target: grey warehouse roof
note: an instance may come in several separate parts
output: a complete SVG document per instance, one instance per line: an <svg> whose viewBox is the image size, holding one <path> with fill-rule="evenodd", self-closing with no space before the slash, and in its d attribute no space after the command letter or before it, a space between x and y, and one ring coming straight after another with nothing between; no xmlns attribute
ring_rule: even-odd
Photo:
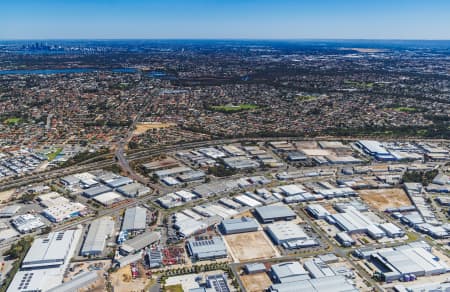
<svg viewBox="0 0 450 292"><path fill-rule="evenodd" d="M277 205L272 205L268 206L265 206L256 208L255 210L261 219L266 220L282 218L289 217L296 217L296 215L294 211L288 207L287 206Z"/></svg>
<svg viewBox="0 0 450 292"><path fill-rule="evenodd" d="M141 230L146 228L146 209L142 207L136 206L137 207L128 208L125 213L122 225L122 230Z"/></svg>

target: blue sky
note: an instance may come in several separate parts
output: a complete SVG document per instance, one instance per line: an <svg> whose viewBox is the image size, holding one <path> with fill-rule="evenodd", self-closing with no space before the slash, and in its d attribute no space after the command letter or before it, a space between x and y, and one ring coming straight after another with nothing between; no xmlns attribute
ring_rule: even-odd
<svg viewBox="0 0 450 292"><path fill-rule="evenodd" d="M277 0L108 0L0 0L0 39L43 39L74 38L104 38L108 39L131 38L191 38L298 39L307 38L386 39L450 39L450 0Z"/></svg>

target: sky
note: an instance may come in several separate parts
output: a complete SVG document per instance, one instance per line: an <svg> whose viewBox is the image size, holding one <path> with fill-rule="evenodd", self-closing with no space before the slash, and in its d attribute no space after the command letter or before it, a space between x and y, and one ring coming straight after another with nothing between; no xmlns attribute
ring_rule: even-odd
<svg viewBox="0 0 450 292"><path fill-rule="evenodd" d="M443 39L450 40L450 0L253 0L90 0L0 0L0 39L184 39L435 39Z"/></svg>

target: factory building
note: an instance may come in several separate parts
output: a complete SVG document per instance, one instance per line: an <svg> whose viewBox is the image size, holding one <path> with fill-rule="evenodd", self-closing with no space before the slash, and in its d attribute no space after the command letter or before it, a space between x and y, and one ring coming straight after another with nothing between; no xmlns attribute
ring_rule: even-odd
<svg viewBox="0 0 450 292"><path fill-rule="evenodd" d="M227 258L227 250L224 242L222 238L217 236L210 239L197 240L193 239L188 240L187 245L187 249L190 256L197 260L208 260L222 258Z"/></svg>
<svg viewBox="0 0 450 292"><path fill-rule="evenodd" d="M106 245L106 239L112 235L114 231L114 221L109 217L103 217L95 220L91 223L80 253L80 254L84 256L93 255L99 255L103 252Z"/></svg>
<svg viewBox="0 0 450 292"><path fill-rule="evenodd" d="M275 244L280 245L287 249L293 249L298 248L316 246L320 244L315 240L310 238L299 225L291 222L276 222L278 223L273 223L266 226L266 231Z"/></svg>
<svg viewBox="0 0 450 292"><path fill-rule="evenodd" d="M296 218L296 215L294 211L287 206L281 205L271 205L267 206L259 207L255 209L255 213L261 222L266 223L271 223L280 220L292 220Z"/></svg>
<svg viewBox="0 0 450 292"><path fill-rule="evenodd" d="M99 185L101 186L98 186L83 190L83 195L88 198L91 198L101 194L106 193L111 191L113 190L109 187L104 185Z"/></svg>
<svg viewBox="0 0 450 292"><path fill-rule="evenodd" d="M393 248L387 248L370 252L369 260L374 263L374 266L379 268L379 272L383 280L388 282L413 277L437 275L447 273L448 267L444 261L439 261L439 259L429 251L421 247L416 247L408 245L404 245Z"/></svg>
<svg viewBox="0 0 450 292"><path fill-rule="evenodd" d="M378 160L385 161L391 161L396 160L394 156L383 146L380 142L371 140L361 140L355 143L360 148L366 153L371 156L372 156Z"/></svg>
<svg viewBox="0 0 450 292"><path fill-rule="evenodd" d="M394 224L389 222L390 223L385 223L378 226L385 232L388 237L393 238L401 237L405 236L405 232L399 227Z"/></svg>
<svg viewBox="0 0 450 292"><path fill-rule="evenodd" d="M50 292L58 292L77 291L80 289L88 287L90 284L96 282L99 277L98 273L94 270L95 271L89 271L83 272L78 275L77 275L69 281L63 283L47 291Z"/></svg>
<svg viewBox="0 0 450 292"><path fill-rule="evenodd" d="M226 234L232 234L249 232L253 232L258 230L259 226L257 222L252 218L247 217L243 217L241 218L231 219L227 219L222 221L220 227L223 233Z"/></svg>
<svg viewBox="0 0 450 292"><path fill-rule="evenodd" d="M145 230L146 227L147 213L145 208L137 206L134 207L126 209L124 216L121 230L124 231L130 232L139 231Z"/></svg>
<svg viewBox="0 0 450 292"><path fill-rule="evenodd" d="M359 291L350 280L345 277L346 276L337 275L335 276L313 279L307 279L300 281L276 284L271 285L268 291L271 292L357 292Z"/></svg>
<svg viewBox="0 0 450 292"><path fill-rule="evenodd" d="M306 209L307 212L312 216L317 219L323 219L330 215L329 211L325 209L322 205L316 204L309 204Z"/></svg>
<svg viewBox="0 0 450 292"><path fill-rule="evenodd" d="M339 228L351 234L356 233L365 233L375 239L381 238L385 236L385 232L378 227L366 216L351 206L346 208L344 213L332 214L331 216L334 221Z"/></svg>
<svg viewBox="0 0 450 292"><path fill-rule="evenodd" d="M341 245L345 247L349 247L355 244L356 244L355 240L349 235L345 232L340 232L336 234L336 239Z"/></svg>
<svg viewBox="0 0 450 292"><path fill-rule="evenodd" d="M162 235L158 232L147 232L136 236L131 239L128 240L123 244L119 247L121 253L126 254L131 254L141 250L148 246L149 246L159 241Z"/></svg>
<svg viewBox="0 0 450 292"><path fill-rule="evenodd" d="M134 197L132 198L144 196L150 193L151 189L137 182L134 182L130 184L127 184L118 188L117 189L117 193L118 192L125 196L130 197Z"/></svg>
<svg viewBox="0 0 450 292"><path fill-rule="evenodd" d="M82 233L80 229L72 230L48 233L45 237L37 238L34 242L24 258L20 269L15 276L7 290L8 292L27 291L46 291L58 286L62 283L63 278L71 258L73 257Z"/></svg>
<svg viewBox="0 0 450 292"><path fill-rule="evenodd" d="M0 218L8 218L13 216L20 210L21 206L17 205L8 205L10 206L6 206L0 209Z"/></svg>
<svg viewBox="0 0 450 292"><path fill-rule="evenodd" d="M11 220L12 225L20 232L23 233L27 233L32 232L40 228L45 226L45 225L44 221L43 223L40 218L31 214L22 214L24 215L19 215L15 217Z"/></svg>
<svg viewBox="0 0 450 292"><path fill-rule="evenodd" d="M286 283L299 281L309 279L308 273L297 260L294 262L286 262L275 264L271 266L271 272L272 278L275 283Z"/></svg>

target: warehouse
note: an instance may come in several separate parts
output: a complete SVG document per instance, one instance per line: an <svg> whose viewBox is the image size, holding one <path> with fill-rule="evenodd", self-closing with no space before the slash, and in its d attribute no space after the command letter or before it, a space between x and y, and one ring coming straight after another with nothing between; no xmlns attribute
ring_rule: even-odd
<svg viewBox="0 0 450 292"><path fill-rule="evenodd" d="M282 191L281 192L286 196L293 196L305 193L306 191L300 186L298 185L292 184L290 185L285 185L278 188Z"/></svg>
<svg viewBox="0 0 450 292"><path fill-rule="evenodd" d="M380 225L379 227L386 233L388 237L392 238L403 237L405 234L405 232L400 228L392 223L388 222L390 223L385 223Z"/></svg>
<svg viewBox="0 0 450 292"><path fill-rule="evenodd" d="M349 247L355 244L356 244L355 240L349 235L345 232L340 232L336 234L336 239L341 245L345 247Z"/></svg>
<svg viewBox="0 0 450 292"><path fill-rule="evenodd" d="M83 191L83 195L88 198L91 198L104 193L112 191L113 190L109 187L104 185L100 185L92 188L86 189Z"/></svg>
<svg viewBox="0 0 450 292"><path fill-rule="evenodd" d="M181 236L186 237L187 237L201 230L203 230L207 228L208 227L205 223L201 221L197 221L186 215L182 213L176 213L175 216L175 227L178 231Z"/></svg>
<svg viewBox="0 0 450 292"><path fill-rule="evenodd" d="M96 196L92 199L100 203L105 206L110 206L114 204L122 201L126 199L125 198L116 192L112 191L113 192L107 192Z"/></svg>
<svg viewBox="0 0 450 292"><path fill-rule="evenodd" d="M316 204L309 204L306 209L307 212L312 216L317 219L323 219L328 216L330 216L330 214L322 205Z"/></svg>
<svg viewBox="0 0 450 292"><path fill-rule="evenodd" d="M185 182L190 182L198 180L200 180L206 177L206 174L202 171L192 171L181 174L177 177L180 181Z"/></svg>
<svg viewBox="0 0 450 292"><path fill-rule="evenodd" d="M64 273L67 268L70 261L74 254L82 233L80 229L49 233L44 237L36 238L23 260L21 268L16 274L7 291L13 292L18 291L46 291L58 286L62 283L64 277Z"/></svg>
<svg viewBox="0 0 450 292"><path fill-rule="evenodd" d="M273 292L357 292L359 291L350 280L345 277L346 276L337 275L335 276L326 277L314 279L307 279L300 281L276 284L271 285L268 291Z"/></svg>
<svg viewBox="0 0 450 292"><path fill-rule="evenodd" d="M127 177L119 177L114 179L106 181L106 185L107 185L112 188L116 188L129 184L133 183L133 180Z"/></svg>
<svg viewBox="0 0 450 292"><path fill-rule="evenodd" d="M435 255L421 247L414 247L407 245L397 247L373 251L370 255L370 261L373 262L375 267L379 268L379 271L382 276L384 281L390 281L399 280L408 276L414 275L413 277L436 275L446 273L448 268L444 261L438 261Z"/></svg>
<svg viewBox="0 0 450 292"><path fill-rule="evenodd" d="M239 170L250 169L259 167L259 163L246 157L236 156L238 157L234 157L224 158L223 160L226 166L235 169Z"/></svg>
<svg viewBox="0 0 450 292"><path fill-rule="evenodd" d="M80 230L66 230L68 231L55 232L49 233L46 237L37 238L33 243L22 263L22 269L42 268L60 266L66 261L70 260L70 251L73 246L77 244L81 234Z"/></svg>
<svg viewBox="0 0 450 292"><path fill-rule="evenodd" d="M222 148L228 155L233 156L244 156L245 154L245 152L239 148L233 145L224 145L226 146L222 146Z"/></svg>
<svg viewBox="0 0 450 292"><path fill-rule="evenodd" d="M11 221L12 225L20 232L23 233L27 233L32 232L40 228L45 226L45 223L42 222L40 218L31 214L24 214L14 217Z"/></svg>
<svg viewBox="0 0 450 292"><path fill-rule="evenodd" d="M150 193L151 189L137 182L136 182L122 186L117 189L117 193L118 192L125 196L130 197L134 197L132 198L144 196Z"/></svg>
<svg viewBox="0 0 450 292"><path fill-rule="evenodd" d="M198 151L199 152L209 158L214 159L222 158L226 157L226 154L219 150L213 147L205 147L203 148L199 148Z"/></svg>
<svg viewBox="0 0 450 292"><path fill-rule="evenodd" d="M95 220L91 223L80 253L83 256L96 255L100 255L103 251L106 245L106 239L112 235L114 231L114 221L109 217L103 217Z"/></svg>
<svg viewBox="0 0 450 292"><path fill-rule="evenodd" d="M198 240L192 239L188 240L187 247L188 252L190 256L191 256L197 260L208 260L222 258L227 258L227 250L224 242L222 238L216 236L209 239Z"/></svg>
<svg viewBox="0 0 450 292"><path fill-rule="evenodd" d="M78 275L77 275L69 281L63 283L47 291L50 292L58 292L77 291L80 289L88 287L91 283L93 283L97 280L99 275L98 275L97 271L93 270L95 271L89 271L83 272Z"/></svg>
<svg viewBox="0 0 450 292"><path fill-rule="evenodd" d="M183 173L192 171L192 169L188 167L182 166L178 167L176 167L162 170L156 171L153 174L157 176L159 178L161 178L169 176L181 174Z"/></svg>
<svg viewBox="0 0 450 292"><path fill-rule="evenodd" d="M71 202L67 199L61 196L61 202L43 210L42 214L52 222L56 223L76 217L80 216L87 210L86 206L80 203L76 202Z"/></svg>
<svg viewBox="0 0 450 292"><path fill-rule="evenodd" d="M299 281L309 279L309 274L302 266L298 261L293 262L285 262L277 264L273 264L271 267L271 273L274 283L286 283Z"/></svg>
<svg viewBox="0 0 450 292"><path fill-rule="evenodd" d="M267 206L259 207L255 209L255 213L259 219L262 223L271 223L278 220L292 220L296 218L296 216L295 212L290 209L289 207L282 205L269 205L271 206Z"/></svg>
<svg viewBox="0 0 450 292"><path fill-rule="evenodd" d="M134 253L141 250L146 247L159 241L162 235L158 232L147 232L142 234L138 235L133 238L128 240L123 244L120 247L120 251L125 254L129 254Z"/></svg>
<svg viewBox="0 0 450 292"><path fill-rule="evenodd" d="M313 258L315 259L309 260L304 262L304 266L307 271L308 271L311 278L320 278L334 276L335 272L324 262L318 258Z"/></svg>
<svg viewBox="0 0 450 292"><path fill-rule="evenodd" d="M373 238L378 238L382 237L386 234L379 228L366 216L351 206L348 206L345 213L332 214L331 216L334 220L339 228L351 234L354 233L365 233L369 234Z"/></svg>
<svg viewBox="0 0 450 292"><path fill-rule="evenodd" d="M226 234L232 234L250 232L257 231L259 227L258 223L252 218L246 217L242 217L240 218L223 220L221 223L220 227L223 233Z"/></svg>
<svg viewBox="0 0 450 292"><path fill-rule="evenodd" d="M8 205L10 206L6 206L0 209L0 218L8 218L13 216L20 210L21 206L17 205Z"/></svg>
<svg viewBox="0 0 450 292"><path fill-rule="evenodd" d="M124 216L121 230L123 231L132 232L145 230L146 226L147 213L145 208L137 206L134 207L126 209Z"/></svg>
<svg viewBox="0 0 450 292"><path fill-rule="evenodd" d="M371 140L361 140L355 143L360 148L366 153L372 156L378 160L389 161L395 160L395 157L383 146L382 146L380 142Z"/></svg>
<svg viewBox="0 0 450 292"><path fill-rule="evenodd" d="M310 238L299 225L291 222L280 222L276 223L273 223L266 226L265 230L276 245L281 245L287 249L294 249L315 246L319 245L317 241Z"/></svg>
<svg viewBox="0 0 450 292"><path fill-rule="evenodd" d="M262 203L246 195L238 195L233 198L235 201L242 205L247 206L251 208L259 206L263 205L262 204Z"/></svg>

